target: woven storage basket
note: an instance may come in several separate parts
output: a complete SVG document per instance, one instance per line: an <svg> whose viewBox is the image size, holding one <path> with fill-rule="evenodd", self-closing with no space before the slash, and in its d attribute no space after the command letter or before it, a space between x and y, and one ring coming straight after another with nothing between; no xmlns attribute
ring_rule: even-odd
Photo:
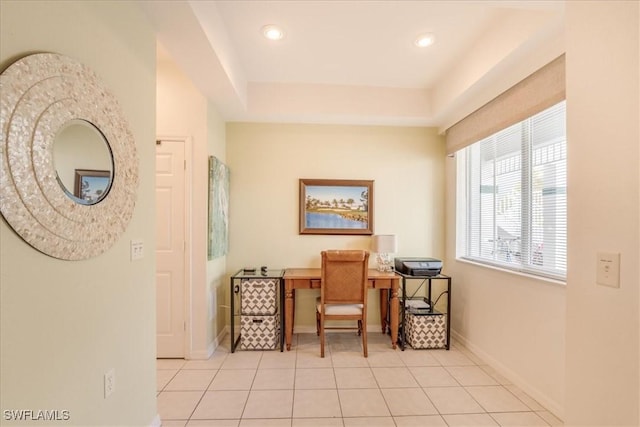
<svg viewBox="0 0 640 427"><path fill-rule="evenodd" d="M408 344L415 349L442 348L446 348L446 317L443 313L435 312L432 313L416 315L409 312L406 313L406 339Z"/></svg>
<svg viewBox="0 0 640 427"><path fill-rule="evenodd" d="M273 315L258 316L246 315L241 315L241 334L240 347L244 350L271 350L279 348L280 328L280 317L277 313Z"/></svg>
<svg viewBox="0 0 640 427"><path fill-rule="evenodd" d="M278 279L248 279L241 282L241 314L246 315L272 315L276 313L277 309L277 301Z"/></svg>

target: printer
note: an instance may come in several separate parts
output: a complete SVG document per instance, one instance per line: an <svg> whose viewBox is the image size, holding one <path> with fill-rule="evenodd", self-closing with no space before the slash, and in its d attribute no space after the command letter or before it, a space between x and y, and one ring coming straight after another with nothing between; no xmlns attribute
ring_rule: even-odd
<svg viewBox="0 0 640 427"><path fill-rule="evenodd" d="M400 273L413 276L427 276L431 277L440 274L442 267L442 261L434 258L395 258L395 270Z"/></svg>

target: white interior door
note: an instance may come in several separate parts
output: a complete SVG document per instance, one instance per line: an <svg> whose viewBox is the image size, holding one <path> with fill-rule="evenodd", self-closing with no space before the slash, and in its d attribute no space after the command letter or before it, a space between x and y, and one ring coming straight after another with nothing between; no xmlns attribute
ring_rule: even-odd
<svg viewBox="0 0 640 427"><path fill-rule="evenodd" d="M185 333L186 328L185 307L185 153L185 141L163 141L156 143L156 255L157 259L156 276L157 350L157 358L185 358Z"/></svg>

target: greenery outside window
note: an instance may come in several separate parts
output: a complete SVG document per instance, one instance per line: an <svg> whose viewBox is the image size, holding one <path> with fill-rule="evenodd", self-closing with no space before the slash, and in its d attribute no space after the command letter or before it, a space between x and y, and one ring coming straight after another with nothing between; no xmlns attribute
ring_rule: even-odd
<svg viewBox="0 0 640 427"><path fill-rule="evenodd" d="M567 155L566 136L566 103L564 101L456 152L457 164L458 207L457 222L457 254L458 258L565 281L566 273L567 234L566 159Z"/></svg>

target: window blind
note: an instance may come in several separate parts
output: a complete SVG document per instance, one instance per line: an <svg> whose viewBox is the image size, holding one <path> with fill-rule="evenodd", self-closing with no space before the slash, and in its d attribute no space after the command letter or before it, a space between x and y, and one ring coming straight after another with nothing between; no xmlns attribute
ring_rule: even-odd
<svg viewBox="0 0 640 427"><path fill-rule="evenodd" d="M524 272L560 279L564 279L566 272L566 240L567 236L566 205L566 103L563 101L457 152L457 175L462 187L459 195L458 257Z"/></svg>

